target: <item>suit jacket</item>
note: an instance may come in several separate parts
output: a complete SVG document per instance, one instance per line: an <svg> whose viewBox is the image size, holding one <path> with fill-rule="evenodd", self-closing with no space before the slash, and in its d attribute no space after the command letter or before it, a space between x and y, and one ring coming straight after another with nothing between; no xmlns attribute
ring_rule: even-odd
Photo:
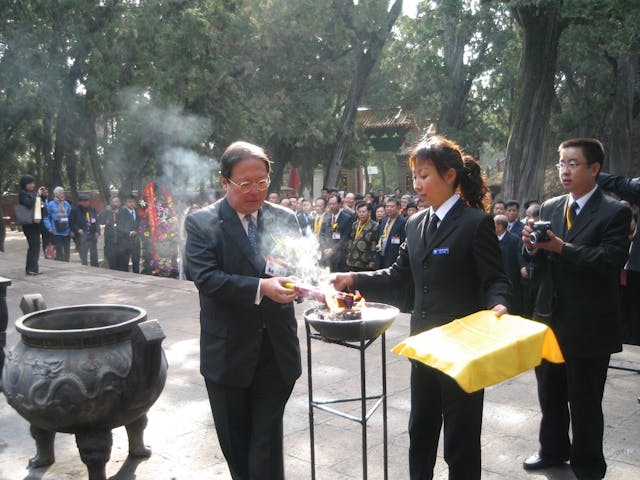
<svg viewBox="0 0 640 480"><path fill-rule="evenodd" d="M185 249L188 269L193 280L199 291L201 334L201 373L207 380L229 386L244 388L250 385L257 367L263 335L268 333L280 372L285 382L292 384L301 375L301 363L296 321L293 303L280 304L264 297L259 305L254 305L260 278L266 278L264 257L253 252L246 233L237 214L231 207L225 197L208 207L192 213L186 219L187 240ZM258 214L258 231L260 252L271 252L274 245L274 238L284 235L301 236L294 212L279 206L264 202Z"/></svg>
<svg viewBox="0 0 640 480"><path fill-rule="evenodd" d="M522 233L524 228L524 223L520 220L516 220L508 231L514 235L518 238L522 237Z"/></svg>
<svg viewBox="0 0 640 480"><path fill-rule="evenodd" d="M406 235L406 231L405 231L407 220L404 216L398 215L389 232L384 254L381 252L376 252L374 261L376 269L392 266L398 255L401 244L405 241ZM378 228L378 238L382 237L385 228L390 218L385 218L380 224Z"/></svg>
<svg viewBox="0 0 640 480"><path fill-rule="evenodd" d="M499 245L502 255L505 273L512 286L512 294L511 313L517 314L521 314L520 301L520 273L522 253L521 252L521 241L519 237L508 231L507 230L501 240L499 240Z"/></svg>
<svg viewBox="0 0 640 480"><path fill-rule="evenodd" d="M509 306L511 291L510 283L505 275L492 217L478 210L465 206L459 199L441 222L436 234L425 244L426 225L429 217L428 210L421 211L409 217L406 227L406 242L401 246L397 260L391 267L371 273L360 273L356 278L358 288L367 296L367 289L402 283L408 285L413 278L414 290L414 306L411 318L411 335L448 323L457 318L500 304Z"/></svg>
<svg viewBox="0 0 640 480"><path fill-rule="evenodd" d="M598 185L604 190L613 193L622 199L640 206L640 178L632 178L604 173L599 173L597 180Z"/></svg>
<svg viewBox="0 0 640 480"><path fill-rule="evenodd" d="M105 247L109 248L115 245L117 240L117 234L116 230L118 222L118 217L119 209L115 211L108 207L103 209L99 215L99 223L105 225L104 232L104 237Z"/></svg>
<svg viewBox="0 0 640 480"><path fill-rule="evenodd" d="M294 215L296 215L301 232L302 231L303 235L307 235L308 233L313 231L313 222L310 217L306 213L302 212L298 212Z"/></svg>
<svg viewBox="0 0 640 480"><path fill-rule="evenodd" d="M135 220L127 207L123 206L119 210L117 218L116 232L119 243L123 245L127 242L137 242L140 237L137 235L133 236L129 235L132 230L138 232L140 224L140 216L136 211Z"/></svg>
<svg viewBox="0 0 640 480"><path fill-rule="evenodd" d="M565 213L570 195L564 195L545 201L541 207L541 219L551 222L551 230L559 235L566 243L560 254L543 251L539 251L533 256L541 283L534 311L534 318L547 322L553 329L565 356L588 357L607 355L621 350L619 273L627 258L629 247L628 235L631 216L631 211L618 201L604 195L598 188L576 217L571 229L565 233Z"/></svg>
<svg viewBox="0 0 640 480"><path fill-rule="evenodd" d="M340 239L333 239L334 229L332 225L332 215L330 211L325 213L319 236L319 242L322 250L329 248L334 249L334 255L330 258L326 260L331 268L331 271L344 271L346 267L346 260L348 253L348 248L353 222L353 217L344 210L342 210L338 213L337 220L337 227L336 231L340 233Z"/></svg>

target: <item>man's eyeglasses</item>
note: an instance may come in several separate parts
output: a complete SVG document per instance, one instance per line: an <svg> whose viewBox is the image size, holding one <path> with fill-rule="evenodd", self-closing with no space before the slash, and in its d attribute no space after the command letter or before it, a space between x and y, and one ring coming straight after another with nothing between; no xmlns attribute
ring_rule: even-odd
<svg viewBox="0 0 640 480"><path fill-rule="evenodd" d="M574 161L571 161L567 163L560 162L555 165L558 170L561 171L565 169L572 171L576 170L582 163Z"/></svg>
<svg viewBox="0 0 640 480"><path fill-rule="evenodd" d="M230 179L227 180L234 185L239 189L241 193L250 193L254 184L258 191L263 191L267 190L270 184L270 178L266 176L266 178L259 180L256 182L252 182L246 181L239 184Z"/></svg>

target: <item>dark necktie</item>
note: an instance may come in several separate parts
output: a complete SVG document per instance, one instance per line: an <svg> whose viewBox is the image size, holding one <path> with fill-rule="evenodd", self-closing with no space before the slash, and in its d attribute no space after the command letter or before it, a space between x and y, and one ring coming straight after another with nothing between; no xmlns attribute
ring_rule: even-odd
<svg viewBox="0 0 640 480"><path fill-rule="evenodd" d="M575 221L577 213L576 214L578 205L577 202L574 201L568 209L567 208L566 215L566 222L567 230L571 229Z"/></svg>
<svg viewBox="0 0 640 480"><path fill-rule="evenodd" d="M244 216L248 223L247 232L248 238L252 248L255 254L259 253L258 252L257 240L257 228L253 220L252 215L248 214Z"/></svg>
<svg viewBox="0 0 640 480"><path fill-rule="evenodd" d="M425 244L429 243L433 238L434 237L438 227L438 223L439 219L437 215L434 213L430 217L425 238Z"/></svg>

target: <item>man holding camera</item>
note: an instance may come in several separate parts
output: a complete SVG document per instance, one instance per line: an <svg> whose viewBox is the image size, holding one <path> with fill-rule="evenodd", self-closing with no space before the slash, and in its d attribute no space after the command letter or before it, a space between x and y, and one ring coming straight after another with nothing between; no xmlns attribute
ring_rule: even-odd
<svg viewBox="0 0 640 480"><path fill-rule="evenodd" d="M604 195L595 182L604 160L604 148L597 139L579 138L565 141L559 147L559 177L567 194L547 200L541 207L540 222L525 226L522 236L525 252L535 263L541 282L534 310L534 318L548 323L556 335L565 359L565 364L554 364L544 361L536 370L538 393L542 414L539 437L540 447L538 452L523 462L524 470L537 470L559 465L568 460L578 480L599 479L605 477L606 465L603 453L603 429L602 400L610 355L622 349L619 327L620 317L619 272L626 260L629 246L628 236L631 213L623 204ZM568 430L570 422L572 430L571 442Z"/></svg>

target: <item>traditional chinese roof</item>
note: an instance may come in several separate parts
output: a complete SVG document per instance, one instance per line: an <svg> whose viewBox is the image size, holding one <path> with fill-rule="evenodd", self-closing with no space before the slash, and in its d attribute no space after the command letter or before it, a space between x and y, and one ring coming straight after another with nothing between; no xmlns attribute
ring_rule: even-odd
<svg viewBox="0 0 640 480"><path fill-rule="evenodd" d="M409 131L413 130L418 131L416 120L412 118L411 114L398 107L399 108L377 109L370 109L362 108L358 109L357 118L365 130L375 130L392 129Z"/></svg>
<svg viewBox="0 0 640 480"><path fill-rule="evenodd" d="M405 111L400 107L395 108L381 109L368 109L364 108L358 109L357 120L361 125L371 144L378 151L386 151L397 152L404 142L407 133L412 132L418 132L418 127L416 122L411 113Z"/></svg>

